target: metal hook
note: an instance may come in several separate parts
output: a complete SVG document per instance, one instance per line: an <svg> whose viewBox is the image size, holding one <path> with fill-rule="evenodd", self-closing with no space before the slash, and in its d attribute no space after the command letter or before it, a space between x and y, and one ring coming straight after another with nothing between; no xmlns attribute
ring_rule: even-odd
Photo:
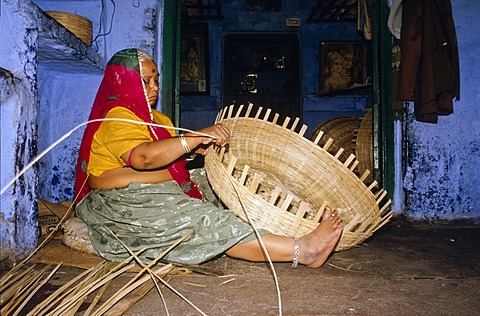
<svg viewBox="0 0 480 316"><path fill-rule="evenodd" d="M137 7L136 8L140 7L140 0L136 0L137 3L137 5L135 4L135 0L133 0L133 7Z"/></svg>

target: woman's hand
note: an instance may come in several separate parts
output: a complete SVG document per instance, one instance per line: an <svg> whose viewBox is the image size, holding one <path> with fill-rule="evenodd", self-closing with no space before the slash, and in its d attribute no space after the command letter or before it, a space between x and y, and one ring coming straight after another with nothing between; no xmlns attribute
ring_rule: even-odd
<svg viewBox="0 0 480 316"><path fill-rule="evenodd" d="M200 130L198 132L213 136L209 137L196 134L190 133L185 134L185 137L199 138L202 142L200 144L205 146L199 146L199 149L204 149L210 145L215 144L220 147L224 147L229 143L230 137L230 132L224 125L220 124L216 124Z"/></svg>

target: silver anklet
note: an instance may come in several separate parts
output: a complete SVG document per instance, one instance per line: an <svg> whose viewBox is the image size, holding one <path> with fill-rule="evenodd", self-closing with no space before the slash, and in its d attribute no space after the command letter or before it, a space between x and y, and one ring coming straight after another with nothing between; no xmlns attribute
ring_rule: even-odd
<svg viewBox="0 0 480 316"><path fill-rule="evenodd" d="M295 238L294 254L292 266L290 267L295 268L298 266L300 252L299 239L297 238Z"/></svg>

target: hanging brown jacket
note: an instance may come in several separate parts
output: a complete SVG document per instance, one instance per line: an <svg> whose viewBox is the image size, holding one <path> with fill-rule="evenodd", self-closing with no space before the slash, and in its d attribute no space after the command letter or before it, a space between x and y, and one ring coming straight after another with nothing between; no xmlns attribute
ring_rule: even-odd
<svg viewBox="0 0 480 316"><path fill-rule="evenodd" d="M397 98L401 100L414 101L414 114L418 121L437 123L438 115L447 115L453 113L453 98L460 99L460 84L458 51L457 42L450 0L403 0L401 37L400 41L401 49L401 58L398 93Z"/></svg>

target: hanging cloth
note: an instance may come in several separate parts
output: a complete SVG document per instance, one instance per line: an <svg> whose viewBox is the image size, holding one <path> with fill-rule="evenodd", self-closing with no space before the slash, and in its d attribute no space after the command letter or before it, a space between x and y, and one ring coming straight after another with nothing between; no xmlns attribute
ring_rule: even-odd
<svg viewBox="0 0 480 316"><path fill-rule="evenodd" d="M437 123L439 115L447 115L453 113L453 98L460 100L460 84L458 51L457 42L450 0L403 0L402 11L402 20L400 44L401 48L401 60L399 77L398 100L414 101L414 114L418 121Z"/></svg>

